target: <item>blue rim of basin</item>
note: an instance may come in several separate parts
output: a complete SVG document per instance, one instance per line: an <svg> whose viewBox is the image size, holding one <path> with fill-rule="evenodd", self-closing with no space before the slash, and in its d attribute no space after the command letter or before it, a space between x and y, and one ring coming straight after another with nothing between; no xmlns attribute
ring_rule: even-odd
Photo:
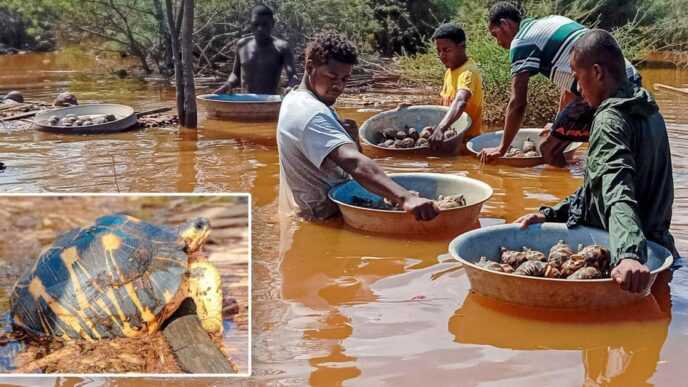
<svg viewBox="0 0 688 387"><path fill-rule="evenodd" d="M280 95L260 94L208 94L198 96L198 99L215 102L238 103L278 103L282 102L282 98Z"/></svg>
<svg viewBox="0 0 688 387"><path fill-rule="evenodd" d="M349 202L345 201L340 197L349 193L351 197L355 194L359 195L363 198L375 200L381 199L382 197L368 191L359 183L353 179L331 188L328 193L328 197L336 204L359 210L375 212L401 214L405 214L405 211L389 210L370 208L354 205ZM442 213L461 210L478 205L481 205L488 201L494 194L494 190L488 184L476 179L462 176L451 176L460 180L469 180L473 183L481 186L486 189L489 193L484 199L467 205L468 206L451 209L441 211ZM435 173L396 173L387 175L394 180L397 177L401 178L408 177L426 177L430 178L435 175L445 177L447 175Z"/></svg>

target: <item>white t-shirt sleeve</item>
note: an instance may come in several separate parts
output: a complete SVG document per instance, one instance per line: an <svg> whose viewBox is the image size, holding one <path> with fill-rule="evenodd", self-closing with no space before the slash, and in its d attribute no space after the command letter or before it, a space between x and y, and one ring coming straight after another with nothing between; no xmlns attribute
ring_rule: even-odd
<svg viewBox="0 0 688 387"><path fill-rule="evenodd" d="M328 115L324 113L318 113L312 117L304 129L301 140L303 151L307 159L317 167L319 168L330 153L339 147L345 144L356 144L353 140L342 126L332 115Z"/></svg>

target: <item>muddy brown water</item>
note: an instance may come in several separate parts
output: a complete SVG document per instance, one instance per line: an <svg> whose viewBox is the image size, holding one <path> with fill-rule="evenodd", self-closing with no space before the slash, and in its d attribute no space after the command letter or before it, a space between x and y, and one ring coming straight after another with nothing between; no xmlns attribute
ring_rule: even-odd
<svg viewBox="0 0 688 387"><path fill-rule="evenodd" d="M0 175L0 191L9 192L195 191L252 192L254 205L253 348L254 379L240 384L277 385L420 385L432 380L433 385L547 385L570 386L593 385L676 385L688 378L688 370L684 365L688 350L688 269L679 269L668 287L660 282L647 302L618 312L560 315L545 311L517 309L472 295L464 272L445 259L449 240L413 240L360 233L337 222L324 225L280 220L277 215L278 157L274 141L275 124L250 124L210 121L201 118L201 130L156 129L96 137L68 137L43 134L32 130L0 127L0 156L9 169ZM416 159L385 158L376 160L389 172L416 171L460 174L485 181L495 189L495 195L483 208L481 225L509 222L545 203L552 204L575 190L582 181L582 153L576 164L563 170L546 167L523 169L495 166L481 167L472 157ZM142 109L172 102L173 92L168 87L131 80L103 79L95 74L99 61L71 53L0 58L0 88L24 90L29 98L45 99L68 87L83 100L121 102ZM672 230L682 253L688 249L688 97L660 92L656 95L669 127L675 173L676 197ZM670 69L647 69L642 72L647 86L657 82L677 86L688 86L688 72ZM100 380L56 379L56 385L156 385L155 380ZM226 380L167 381L169 385L228 385ZM343 108L341 114L361 122L374 113ZM35 379L10 381L14 384L38 385Z"/></svg>

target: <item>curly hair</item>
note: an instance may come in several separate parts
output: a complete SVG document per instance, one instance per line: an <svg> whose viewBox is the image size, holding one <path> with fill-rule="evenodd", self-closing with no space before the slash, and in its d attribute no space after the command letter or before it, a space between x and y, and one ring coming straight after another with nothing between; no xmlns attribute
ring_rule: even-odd
<svg viewBox="0 0 688 387"><path fill-rule="evenodd" d="M332 59L342 63L354 65L358 64L358 54L355 45L344 36L331 31L328 31L316 34L306 48L306 61L311 60L317 66L327 64Z"/></svg>

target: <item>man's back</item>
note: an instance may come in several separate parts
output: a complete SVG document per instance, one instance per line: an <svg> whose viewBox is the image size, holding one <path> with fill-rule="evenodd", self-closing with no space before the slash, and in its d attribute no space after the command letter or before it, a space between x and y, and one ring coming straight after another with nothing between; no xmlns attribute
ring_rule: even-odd
<svg viewBox="0 0 688 387"><path fill-rule="evenodd" d="M605 208L609 208L616 202L626 202L637 210L645 237L662 244L669 248L673 248L673 240L669 241L668 232L671 222L674 189L670 148L665 123L654 100L647 91L641 88L632 89L628 84L614 96L604 101L597 111L593 124L585 181L587 193L585 200L590 202L585 217L590 219L601 218L598 226L607 228L609 221L606 217Z"/></svg>
<svg viewBox="0 0 688 387"><path fill-rule="evenodd" d="M511 44L510 55L512 76L527 71L531 76L539 73L547 77L561 89L575 93L575 78L570 66L570 59L574 43L590 29L564 16L553 15L538 19L528 18L523 20L520 25L519 31ZM626 61L628 79L633 80L639 78L638 72L630 62Z"/></svg>

